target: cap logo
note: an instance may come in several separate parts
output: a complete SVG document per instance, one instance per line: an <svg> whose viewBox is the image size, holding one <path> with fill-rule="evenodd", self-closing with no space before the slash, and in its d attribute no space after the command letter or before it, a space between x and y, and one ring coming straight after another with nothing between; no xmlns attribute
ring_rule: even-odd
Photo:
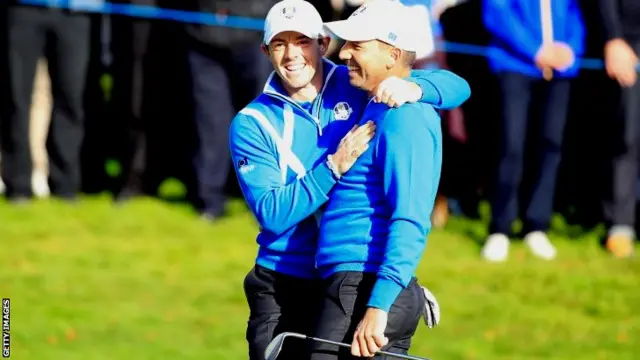
<svg viewBox="0 0 640 360"><path fill-rule="evenodd" d="M388 36L388 40L395 42L397 39L397 35L395 33L391 32L389 32Z"/></svg>
<svg viewBox="0 0 640 360"><path fill-rule="evenodd" d="M283 10L281 12L282 16L288 19L292 19L295 16L296 10L295 6L287 6L281 9Z"/></svg>

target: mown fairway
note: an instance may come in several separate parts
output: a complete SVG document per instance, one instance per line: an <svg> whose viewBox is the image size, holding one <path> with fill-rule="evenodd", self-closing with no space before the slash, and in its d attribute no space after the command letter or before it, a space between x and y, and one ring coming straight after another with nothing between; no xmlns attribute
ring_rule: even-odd
<svg viewBox="0 0 640 360"><path fill-rule="evenodd" d="M233 202L230 217L214 225L203 223L185 206L153 200L139 200L121 207L112 206L108 197L89 197L74 206L47 200L17 208L0 201L0 295L12 299L12 358L40 360L83 360L106 359L155 360L166 359L246 359L245 328L247 313L242 286L244 275L252 265L256 248L254 242L257 227L240 199ZM593 234L568 239L567 230L559 223L553 236L559 247L559 259L549 263L532 258L520 242L513 247L510 261L504 264L488 264L479 259L479 241L484 234L484 223L455 218L446 231L433 232L419 271L419 279L438 296L443 310L441 327L429 330L422 324L411 353L437 360L469 359L490 360L562 359L571 360L600 359L638 359L640 355L640 268L637 261L616 261L601 251Z"/></svg>

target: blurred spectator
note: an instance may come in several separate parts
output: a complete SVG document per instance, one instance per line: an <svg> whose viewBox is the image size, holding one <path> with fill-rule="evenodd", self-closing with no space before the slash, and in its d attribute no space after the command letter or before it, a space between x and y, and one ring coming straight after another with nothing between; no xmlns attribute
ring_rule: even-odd
<svg viewBox="0 0 640 360"><path fill-rule="evenodd" d="M412 8L413 12L423 20L417 23L417 30L420 34L421 42L414 68L419 69L449 69L446 59L446 54L442 48L437 48L444 43L444 35L442 27L439 21L440 15L447 9L460 3L465 0L399 0L405 5ZM448 154L451 142L465 143L466 139L466 133L462 108L442 112L444 151ZM432 223L434 227L441 228L445 226L448 220L449 212L449 205L447 194L455 181L449 178L451 164L445 158L443 165L443 175L432 215Z"/></svg>
<svg viewBox="0 0 640 360"><path fill-rule="evenodd" d="M49 185L53 195L69 200L75 199L80 186L80 152L84 125L83 96L89 52L89 36L90 22L87 15L68 10L38 7L11 5L8 10L9 98L9 105L7 118L2 127L3 176L7 186L6 194L9 200L16 202L22 202L31 198L33 194L31 187L32 161L29 138L29 119L33 86L38 60L44 52L46 56L51 77L53 100L51 123L47 138L47 148L49 159Z"/></svg>
<svg viewBox="0 0 640 360"><path fill-rule="evenodd" d="M356 9L368 0L329 0L330 4L334 11L331 19L324 21L343 20L348 18ZM343 40L336 37L332 37L330 44L325 57L336 63L340 64L344 62L338 56L340 50L344 44Z"/></svg>
<svg viewBox="0 0 640 360"><path fill-rule="evenodd" d="M314 6L325 22L331 21L336 13L336 9L333 7L332 0L306 0Z"/></svg>
<svg viewBox="0 0 640 360"><path fill-rule="evenodd" d="M570 79L577 75L578 69L575 59L581 56L584 50L584 24L577 0L546 1L549 8L549 22L553 36L551 42L543 41L543 5L545 1L519 0L484 0L483 16L486 27L492 35L489 58L490 66L499 79L502 107L502 140L494 196L492 200L492 218L488 238L482 250L483 258L492 261L503 261L508 257L509 238L513 221L518 217L518 199L520 191L525 191L523 210L523 239L534 255L547 259L555 258L556 250L546 235L552 214L557 172L561 159L562 144L569 103ZM532 177L533 189L529 192L521 188L525 158L525 139L532 141L535 148L535 166L526 166L534 172L525 175ZM540 95L541 112L539 120L531 123L536 124L534 132L528 131L532 102ZM554 78L543 80L543 69L547 70Z"/></svg>
<svg viewBox="0 0 640 360"><path fill-rule="evenodd" d="M604 205L604 213L606 224L609 230L606 240L606 248L617 257L630 257L633 253L633 241L636 236L635 231L636 210L637 198L636 193L640 144L640 85L637 80L638 53L640 55L640 1L608 0L599 0L605 30L606 42L604 50L606 73L618 84L621 91L614 124L615 138L613 142L614 150L611 163L612 185Z"/></svg>
<svg viewBox="0 0 640 360"><path fill-rule="evenodd" d="M121 142L116 137L117 130L116 121L112 118L109 106L113 98L113 73L111 68L113 56L110 50L111 36L111 24L109 14L104 14L93 13L89 15L90 21L90 47L84 99L85 119L84 137L81 152L81 188L83 193L90 194L98 194L108 190L113 190L116 179L106 171L106 161L115 157L113 153L114 144Z"/></svg>
<svg viewBox="0 0 640 360"><path fill-rule="evenodd" d="M260 31L195 24L187 24L188 42L188 58L191 74L191 87L194 105L195 122L198 139L194 162L197 184L197 205L205 219L214 220L224 214L226 201L224 192L230 168L230 160L228 146L228 129L230 122L238 111L259 94L271 70L270 64L260 49L262 35ZM218 14L222 20L226 16L237 16L264 19L275 0L197 0L196 9L199 11Z"/></svg>
<svg viewBox="0 0 640 360"><path fill-rule="evenodd" d="M148 54L149 50L152 20L119 15L113 15L111 19L111 49L113 56L112 72L113 78L112 118L118 130L118 138L123 140L118 148L117 155L121 163L121 172L115 191L115 201L124 201L137 196L153 193L154 189L149 183L147 168L147 158L149 123L145 121L148 117L144 110L149 107L149 80L150 74ZM156 6L155 0L145 0L127 1L119 0L114 2L131 3L138 5Z"/></svg>

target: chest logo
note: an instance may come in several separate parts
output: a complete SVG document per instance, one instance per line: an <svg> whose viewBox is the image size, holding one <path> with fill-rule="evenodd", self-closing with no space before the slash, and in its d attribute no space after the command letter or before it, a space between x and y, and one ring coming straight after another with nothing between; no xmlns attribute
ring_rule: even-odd
<svg viewBox="0 0 640 360"><path fill-rule="evenodd" d="M349 104L345 102L338 102L333 109L334 116L335 120L345 120L349 119L350 115L352 114L353 110Z"/></svg>

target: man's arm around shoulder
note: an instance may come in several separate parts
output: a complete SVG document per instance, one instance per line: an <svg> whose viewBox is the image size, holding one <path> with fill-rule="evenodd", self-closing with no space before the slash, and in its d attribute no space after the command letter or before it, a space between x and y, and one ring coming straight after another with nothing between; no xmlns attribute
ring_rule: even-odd
<svg viewBox="0 0 640 360"><path fill-rule="evenodd" d="M430 104L439 109L446 110L450 110L460 106L471 96L471 90L469 84L465 79L448 70L412 70L411 75L407 80L414 82L422 89L422 97L419 101L425 103Z"/></svg>

